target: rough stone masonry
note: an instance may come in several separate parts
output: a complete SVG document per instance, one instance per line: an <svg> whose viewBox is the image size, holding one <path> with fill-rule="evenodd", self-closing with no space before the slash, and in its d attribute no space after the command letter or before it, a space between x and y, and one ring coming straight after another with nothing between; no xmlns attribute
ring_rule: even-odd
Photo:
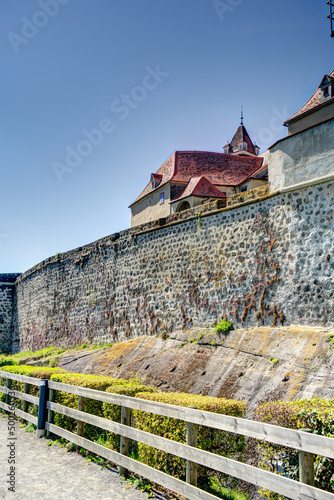
<svg viewBox="0 0 334 500"><path fill-rule="evenodd" d="M95 343L122 340L146 334L154 335L189 327L211 325L226 316L236 326L295 324L334 326L334 307L332 280L334 264L333 216L334 196L334 181L326 181L304 188L268 195L257 200L219 210L208 215L198 214L195 218L140 232L134 228L104 238L86 246L50 258L20 276L16 284L17 304L14 309L17 313L18 321L14 321L12 349L36 349L49 345L75 346L84 342Z"/></svg>
<svg viewBox="0 0 334 500"><path fill-rule="evenodd" d="M14 325L13 324L15 316L14 311L15 303L15 282L19 274L0 274L0 351L7 353L11 352L12 346L12 333L14 329Z"/></svg>

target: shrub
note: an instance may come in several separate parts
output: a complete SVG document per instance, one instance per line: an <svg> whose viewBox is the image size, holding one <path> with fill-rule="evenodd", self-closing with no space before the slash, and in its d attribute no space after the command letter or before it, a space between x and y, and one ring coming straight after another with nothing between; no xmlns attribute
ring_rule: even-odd
<svg viewBox="0 0 334 500"><path fill-rule="evenodd" d="M138 385L138 379L133 379L128 382L124 379L118 379L110 377L95 375L89 375L69 372L67 373L55 373L51 378L51 380L62 383L67 384L86 387L92 389L117 393L131 396L140 390L153 390L141 384ZM85 398L85 412L107 418L115 419L110 417L117 414L117 408L120 416L120 407L116 406L113 411L110 407L115 405L107 405L101 401ZM99 440L110 441L110 447L117 441L114 434L111 439L111 433L89 424L85 424L85 437L94 441ZM78 396L60 391L56 391L56 403L76 409L78 408ZM55 414L55 424L72 432L76 432L77 424L76 420L65 416L61 414Z"/></svg>
<svg viewBox="0 0 334 500"><path fill-rule="evenodd" d="M326 400L317 398L309 400L305 399L288 402L279 401L267 403L258 407L256 415L258 420L272 424L295 429L306 428L310 429L313 433L334 438L334 399ZM259 442L258 446L262 459L262 467L273 472L279 472L293 479L298 480L299 474L299 462L298 451L264 442ZM315 486L330 492L334 492L334 460L321 456L317 456L315 460ZM272 493L265 490L262 493L268 498L278 498L278 495ZM281 470L278 468L280 463Z"/></svg>
<svg viewBox="0 0 334 500"><path fill-rule="evenodd" d="M43 379L50 379L53 374L66 371L58 368L38 367L26 365L12 365L1 367L1 370L7 372L14 373L31 377ZM12 389L20 392L24 392L24 383L13 380L12 383ZM30 390L30 394L36 397L40 396L39 395L39 387L37 386L31 385ZM37 415L37 407L31 403L29 406L29 413ZM17 408L22 409L22 401L16 401ZM0 378L0 385L5 385L5 378ZM0 400L5 401L5 394L0 393Z"/></svg>
<svg viewBox="0 0 334 500"><path fill-rule="evenodd" d="M13 360L12 356L8 356L3 354L0 354L0 367L12 365L16 364L14 358Z"/></svg>
<svg viewBox="0 0 334 500"><path fill-rule="evenodd" d="M225 319L222 319L214 328L214 332L217 333L226 333L231 330L234 330L233 324Z"/></svg>
<svg viewBox="0 0 334 500"><path fill-rule="evenodd" d="M246 403L220 398L206 397L183 393L137 393L135 397L139 398L187 407L195 407L201 410L240 417L245 417ZM238 459L242 457L245 445L245 437L204 426L198 426L198 448L229 457ZM136 410L133 412L137 428L175 441L186 443L186 423L179 420ZM185 479L186 462L182 459L158 450L139 442L138 448L139 460L157 469L181 479ZM203 487L208 484L209 473L208 469L198 466L199 481Z"/></svg>
<svg viewBox="0 0 334 500"><path fill-rule="evenodd" d="M58 373L66 373L66 370L55 367L42 367L27 365L13 365L9 366L5 366L1 368L1 370L22 375L43 379L50 379L51 375Z"/></svg>
<svg viewBox="0 0 334 500"><path fill-rule="evenodd" d="M128 396L133 397L138 393L156 393L157 391L155 388L146 386L142 384L131 384L127 385L114 385L106 389L106 392ZM108 403L103 403L103 415L104 417L119 423L121 422L121 408L119 405L115 405ZM108 440L111 448L119 452L120 442L120 436L114 433L108 433ZM137 448L137 442L131 442L132 452ZM135 426L134 421L131 425Z"/></svg>
<svg viewBox="0 0 334 500"><path fill-rule="evenodd" d="M67 372L69 373L56 373L51 376L51 380L57 382L72 385L81 386L97 390L104 391L111 385L118 381L110 377L107 377L95 375L89 375ZM78 409L78 396L64 392L56 391L55 403L57 403L71 408ZM55 413L55 424L65 429L75 433L77 428L77 421L59 413ZM94 415L102 417L103 415L102 402L96 400L85 398L85 411ZM89 439L94 440L99 438L99 436L105 432L89 424L85 424L85 429L84 436ZM124 383L124 381L120 381L120 383Z"/></svg>

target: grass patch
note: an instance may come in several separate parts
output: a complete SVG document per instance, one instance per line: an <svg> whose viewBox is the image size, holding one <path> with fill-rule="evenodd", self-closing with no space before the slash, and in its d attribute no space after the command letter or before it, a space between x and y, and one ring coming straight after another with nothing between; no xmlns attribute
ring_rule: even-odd
<svg viewBox="0 0 334 500"><path fill-rule="evenodd" d="M209 483L207 491L214 494L219 498L226 500L249 500L248 496L236 490L229 489L222 486L218 478L214 476L210 476Z"/></svg>

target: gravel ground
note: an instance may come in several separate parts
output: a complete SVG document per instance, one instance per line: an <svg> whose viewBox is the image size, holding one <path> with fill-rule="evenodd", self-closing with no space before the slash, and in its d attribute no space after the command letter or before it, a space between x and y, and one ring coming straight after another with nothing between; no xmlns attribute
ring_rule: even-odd
<svg viewBox="0 0 334 500"><path fill-rule="evenodd" d="M87 461L81 456L55 445L48 447L49 440L37 438L34 433L27 432L17 423L15 427L15 436L9 436L7 416L0 415L0 498L8 500L91 500L146 500L149 495L137 489L121 478L115 470L103 469L98 465ZM10 454L10 442L15 443L15 486L15 492L8 491L9 484L7 483L10 466L8 462ZM160 499L165 498L159 495Z"/></svg>

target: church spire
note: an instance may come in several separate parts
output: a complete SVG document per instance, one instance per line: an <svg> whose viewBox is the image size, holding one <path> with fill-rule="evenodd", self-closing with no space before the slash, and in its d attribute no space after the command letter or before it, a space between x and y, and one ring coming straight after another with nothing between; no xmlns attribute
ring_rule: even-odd
<svg viewBox="0 0 334 500"><path fill-rule="evenodd" d="M229 141L223 148L225 154L231 154L245 156L258 156L260 151L258 146L252 141L244 125L244 121L243 104L241 107L241 121L239 126L230 144Z"/></svg>

